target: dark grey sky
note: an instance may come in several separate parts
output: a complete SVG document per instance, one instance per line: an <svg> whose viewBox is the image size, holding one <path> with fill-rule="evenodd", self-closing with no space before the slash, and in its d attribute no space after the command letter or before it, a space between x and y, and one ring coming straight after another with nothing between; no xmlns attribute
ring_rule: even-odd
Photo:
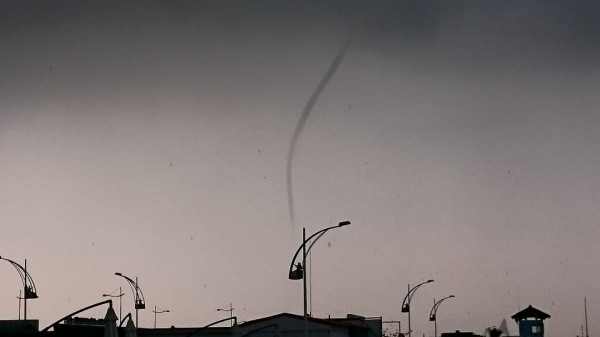
<svg viewBox="0 0 600 337"><path fill-rule="evenodd" d="M600 7L596 2L538 1L469 2L201 1L88 2L2 1L0 5L0 218L3 230L0 255L27 263L42 297L30 304L30 315L48 324L67 313L102 299L100 295L125 285L113 272L139 277L148 304L172 310L160 319L165 325L198 326L222 317L215 309L232 303L241 321L284 311L302 312L302 285L286 280L290 259L299 244L302 225L312 232L347 218L353 225L328 234L314 247L312 312L317 316L343 315L349 312L407 321L399 308L407 286L433 277L437 281L418 292L414 301L413 328L418 335L434 333L427 316L434 298L457 295L440 310L440 330L482 331L530 304L552 315L548 323L548 336L577 335L583 320L583 296L587 296L591 314L600 304L597 281L600 163L599 71ZM293 168L296 225L290 224L286 182L286 158L293 133L307 101L346 39L351 39L343 61L317 101L297 142ZM16 318L19 279L7 263L2 270L0 318ZM148 310L139 318L142 326L151 326L153 317ZM123 310L132 310L128 292ZM591 321L590 335L600 327Z"/></svg>

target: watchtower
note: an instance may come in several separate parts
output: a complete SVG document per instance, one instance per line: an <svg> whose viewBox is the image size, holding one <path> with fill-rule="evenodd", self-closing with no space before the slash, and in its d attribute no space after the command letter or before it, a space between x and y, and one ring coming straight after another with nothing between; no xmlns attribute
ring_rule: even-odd
<svg viewBox="0 0 600 337"><path fill-rule="evenodd" d="M544 337L544 327L543 320L551 317L547 314L529 305L528 307L521 311L511 316L517 323L519 327L519 335L522 337Z"/></svg>

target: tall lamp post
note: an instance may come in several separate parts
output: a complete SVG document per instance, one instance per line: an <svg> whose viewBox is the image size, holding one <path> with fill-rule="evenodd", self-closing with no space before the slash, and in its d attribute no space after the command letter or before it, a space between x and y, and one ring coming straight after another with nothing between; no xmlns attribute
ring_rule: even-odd
<svg viewBox="0 0 600 337"><path fill-rule="evenodd" d="M230 314L230 325L232 328L233 324L233 312L234 308L232 307L232 303L230 303L229 309L219 308L215 310L219 312L222 311L229 312Z"/></svg>
<svg viewBox="0 0 600 337"><path fill-rule="evenodd" d="M157 311L157 307L155 304L153 312L154 314L154 329L156 329L157 315L157 314L166 313L170 312L170 310L163 310Z"/></svg>
<svg viewBox="0 0 600 337"><path fill-rule="evenodd" d="M289 280L296 280L303 279L303 300L304 336L308 337L308 326L307 298L307 294L306 265L306 258L310 250L317 240L329 230L352 224L350 221L342 221L336 226L332 226L321 230L311 235L310 237L306 238L306 231L303 227L303 242L296 252L289 267ZM301 250L302 252L302 263L297 263L295 266L296 259ZM308 248L305 246L309 244ZM292 270L294 266L296 269Z"/></svg>
<svg viewBox="0 0 600 337"><path fill-rule="evenodd" d="M116 272L115 275L120 276L126 279L128 283L131 288L134 295L134 306L136 313L136 330L138 326L138 311L141 309L145 309L145 300L142 292L138 285L137 280L137 276L135 281L119 272Z"/></svg>
<svg viewBox="0 0 600 337"><path fill-rule="evenodd" d="M122 297L124 294L122 291L122 287L119 287L119 291L118 289L119 294L117 295L113 295L115 291L113 293L107 294L103 294L102 297L109 297L113 298L118 297L119 299L119 321L121 321L122 317Z"/></svg>
<svg viewBox="0 0 600 337"><path fill-rule="evenodd" d="M24 294L22 298L24 301L24 320L27 320L27 299L34 299L38 298L37 292L33 281L30 275L27 271L27 261L25 258L25 267L23 267L16 262L6 258L0 256L0 260L5 260L12 264L18 272L23 282Z"/></svg>
<svg viewBox="0 0 600 337"><path fill-rule="evenodd" d="M413 296L417 289L421 286L428 283L435 282L433 281L435 280L431 279L417 285L412 288L408 284L408 292L406 296L405 296L403 300L401 312L408 313L408 331L409 337L412 337L411 323L410 304Z"/></svg>
<svg viewBox="0 0 600 337"><path fill-rule="evenodd" d="M429 320L434 322L434 337L437 337L437 322L436 315L440 304L445 300L449 298L453 298L456 296L452 295L448 295L450 296L445 297L440 300L436 302L434 298L434 304L430 312L429 319Z"/></svg>

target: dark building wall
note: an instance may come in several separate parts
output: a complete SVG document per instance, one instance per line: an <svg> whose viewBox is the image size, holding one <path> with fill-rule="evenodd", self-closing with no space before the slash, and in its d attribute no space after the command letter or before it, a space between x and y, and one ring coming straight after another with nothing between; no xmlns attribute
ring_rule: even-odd
<svg viewBox="0 0 600 337"><path fill-rule="evenodd" d="M2 337L9 336L22 337L37 336L39 328L39 320L0 320L0 336Z"/></svg>
<svg viewBox="0 0 600 337"><path fill-rule="evenodd" d="M519 335L522 337L544 337L544 326L542 320L523 320L519 322Z"/></svg>
<svg viewBox="0 0 600 337"><path fill-rule="evenodd" d="M441 337L483 337L472 332L468 332L456 331L455 332L447 333L443 333L442 332Z"/></svg>
<svg viewBox="0 0 600 337"><path fill-rule="evenodd" d="M97 326L75 325L69 325L59 324L54 327L54 337L104 337L104 326Z"/></svg>

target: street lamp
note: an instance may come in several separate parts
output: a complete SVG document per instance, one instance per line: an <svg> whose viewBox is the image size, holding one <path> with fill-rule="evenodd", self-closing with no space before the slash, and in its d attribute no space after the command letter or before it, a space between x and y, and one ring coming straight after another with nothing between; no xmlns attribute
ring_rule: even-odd
<svg viewBox="0 0 600 337"><path fill-rule="evenodd" d="M122 297L124 294L122 291L122 287L119 287L119 294L117 295L113 295L115 291L109 294L103 294L102 297L109 297L113 298L118 297L119 299L119 321L121 321L122 313Z"/></svg>
<svg viewBox="0 0 600 337"><path fill-rule="evenodd" d="M38 298L37 292L33 281L30 275L27 271L27 261L25 258L25 267L23 267L14 261L0 256L0 260L5 260L12 264L18 272L22 280L24 289L24 295L22 298L24 301L24 320L27 320L27 299L34 299Z"/></svg>
<svg viewBox="0 0 600 337"><path fill-rule="evenodd" d="M306 259L307 255L314 244L324 233L332 229L341 227L352 224L350 221L342 221L336 226L332 226L321 230L313 234L307 239L306 236L306 231L303 227L303 242L296 252L289 267L289 279L294 280L303 279L303 301L304 333L305 337L308 337L307 319L308 315L307 308L307 293L306 268ZM302 249L302 263L298 263L295 266L296 259ZM307 249L306 246L309 242L310 244ZM297 269L292 270L293 266Z"/></svg>
<svg viewBox="0 0 600 337"><path fill-rule="evenodd" d="M449 298L453 298L456 296L452 295L450 295L436 302L434 298L434 304L430 312L429 319L429 320L434 322L434 328L435 334L434 332L434 337L437 337L437 323L436 314L440 304L445 300Z"/></svg>
<svg viewBox="0 0 600 337"><path fill-rule="evenodd" d="M138 326L138 311L141 309L145 309L145 300L142 292L138 285L137 280L137 276L135 281L119 272L116 272L115 275L120 276L126 279L135 297L134 300L134 307L136 311L136 329Z"/></svg>
<svg viewBox="0 0 600 337"><path fill-rule="evenodd" d="M408 313L408 331L409 337L412 337L411 322L410 307L410 303L414 294L419 287L424 284L434 282L434 281L435 280L431 279L417 285L412 288L410 288L410 283L408 286L408 292L406 296L405 296L403 300L401 312Z"/></svg>
<svg viewBox="0 0 600 337"><path fill-rule="evenodd" d="M170 312L170 310L163 310L157 311L157 307L155 304L153 312L154 314L154 329L156 329L157 314L166 313Z"/></svg>
<svg viewBox="0 0 600 337"><path fill-rule="evenodd" d="M232 307L232 303L230 303L229 309L219 308L215 310L218 311L223 311L228 312L230 313L230 317L231 321L230 322L232 328L233 324L233 313L232 315L234 308Z"/></svg>

